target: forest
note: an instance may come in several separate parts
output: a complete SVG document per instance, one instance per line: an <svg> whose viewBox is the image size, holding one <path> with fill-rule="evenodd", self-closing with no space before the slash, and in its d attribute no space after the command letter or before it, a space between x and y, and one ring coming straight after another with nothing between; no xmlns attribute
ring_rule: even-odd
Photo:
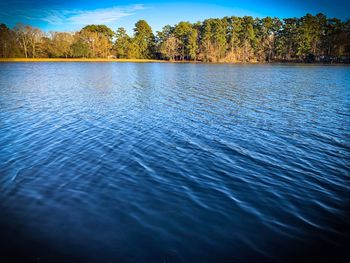
<svg viewBox="0 0 350 263"><path fill-rule="evenodd" d="M122 58L155 59L174 61L192 61L238 63L255 62L261 63L270 62L313 62L336 63L350 63L350 20L345 21L335 18L328 18L323 14L312 15L307 14L300 18L287 18L283 19L267 17L263 18L254 18L250 16L238 17L237 16L209 19L197 23L181 22L173 26L167 24L161 31L153 32L151 26L144 20L138 21L135 25L133 35L128 35L125 29L121 27L114 30L104 25L88 25L77 32L45 32L29 25L18 24L11 29L4 24L0 24L0 58Z"/></svg>

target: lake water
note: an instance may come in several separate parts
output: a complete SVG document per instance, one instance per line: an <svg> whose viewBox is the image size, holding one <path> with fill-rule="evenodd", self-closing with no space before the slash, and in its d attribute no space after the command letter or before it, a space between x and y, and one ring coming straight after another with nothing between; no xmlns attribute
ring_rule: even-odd
<svg viewBox="0 0 350 263"><path fill-rule="evenodd" d="M0 260L28 262L192 262L298 262L302 259L350 263L350 67L337 66L285 65L247 65L99 63L0 63Z"/></svg>

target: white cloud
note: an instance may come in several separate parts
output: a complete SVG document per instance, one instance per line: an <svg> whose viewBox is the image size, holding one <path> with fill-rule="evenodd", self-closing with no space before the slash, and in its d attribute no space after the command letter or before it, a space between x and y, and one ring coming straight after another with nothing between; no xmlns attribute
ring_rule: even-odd
<svg viewBox="0 0 350 263"><path fill-rule="evenodd" d="M43 16L39 17L40 18L33 17L31 18L37 20L41 20L53 25L58 25L62 24L66 22L66 14L65 16L66 11L62 10L60 11L56 10L44 11L43 9ZM30 18L29 19L30 21Z"/></svg>
<svg viewBox="0 0 350 263"><path fill-rule="evenodd" d="M99 24L110 24L124 17L132 15L137 11L146 8L141 4L140 4L130 6L102 8L93 10L63 9L47 9L25 10L16 10L15 16L18 18L23 18L29 21L43 21L49 24L54 25L60 25L67 24L76 25ZM7 16L12 16L8 12Z"/></svg>
<svg viewBox="0 0 350 263"><path fill-rule="evenodd" d="M123 17L127 16L132 15L135 10L135 7L131 8L125 9L117 7L111 7L113 8L95 9L97 10L87 11L79 11L71 14L67 16L66 21L73 24L82 25L91 23L100 24L108 24L116 21Z"/></svg>

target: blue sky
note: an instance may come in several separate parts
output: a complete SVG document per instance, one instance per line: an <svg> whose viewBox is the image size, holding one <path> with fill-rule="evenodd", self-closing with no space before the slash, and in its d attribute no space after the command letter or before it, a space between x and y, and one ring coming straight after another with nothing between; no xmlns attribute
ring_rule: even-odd
<svg viewBox="0 0 350 263"><path fill-rule="evenodd" d="M176 1L145 0L129 1L97 0L89 0L85 1L79 0L72 1L64 0L13 0L7 1L1 0L0 5L0 22L5 23L12 28L18 21L27 24L39 27L46 31L56 30L63 31L74 31L79 29L88 24L104 24L110 26L113 30L121 26L126 28L129 33L131 33L135 22L141 19L147 20L152 27L154 31L160 30L166 24L174 25L180 21L188 21L192 22L201 21L207 18L230 16L234 15L239 16L250 15L255 17L274 16L282 18L295 16L299 17L309 13L315 14L321 12L330 17L337 17L343 19L349 19L350 1L340 0L294 0L290 1L280 0L251 0L239 1L235 0L227 1L226 0Z"/></svg>

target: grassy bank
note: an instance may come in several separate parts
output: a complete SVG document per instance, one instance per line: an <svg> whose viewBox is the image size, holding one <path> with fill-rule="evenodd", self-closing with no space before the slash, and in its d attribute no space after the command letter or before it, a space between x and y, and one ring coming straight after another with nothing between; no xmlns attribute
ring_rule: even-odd
<svg viewBox="0 0 350 263"><path fill-rule="evenodd" d="M140 63L161 62L167 62L162 60L142 59L116 59L96 58L0 58L0 62L136 62Z"/></svg>

